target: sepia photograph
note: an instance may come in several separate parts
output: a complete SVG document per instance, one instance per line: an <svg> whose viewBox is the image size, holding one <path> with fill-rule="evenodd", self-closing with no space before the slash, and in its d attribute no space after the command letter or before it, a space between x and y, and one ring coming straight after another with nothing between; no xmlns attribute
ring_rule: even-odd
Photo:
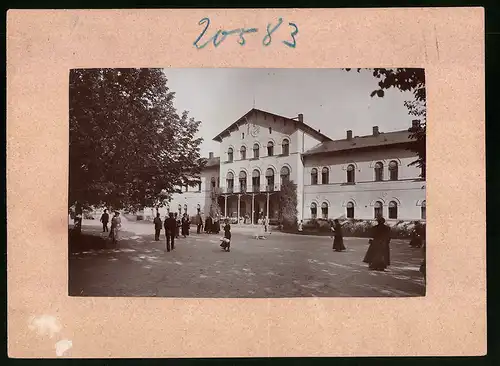
<svg viewBox="0 0 500 366"><path fill-rule="evenodd" d="M68 291L70 296L212 298L382 297L413 297L426 295L426 97L425 70L420 68L347 68L339 69L166 68L92 69L69 69Z"/></svg>

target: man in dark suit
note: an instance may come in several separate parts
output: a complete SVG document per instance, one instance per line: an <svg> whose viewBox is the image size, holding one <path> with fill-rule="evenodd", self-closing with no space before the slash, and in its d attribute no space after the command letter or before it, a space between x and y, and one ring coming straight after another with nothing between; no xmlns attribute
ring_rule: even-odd
<svg viewBox="0 0 500 366"><path fill-rule="evenodd" d="M169 217L165 219L164 224L166 239L166 251L169 252L174 249L174 240L176 235L177 227L177 223L174 217L173 213L169 213Z"/></svg>

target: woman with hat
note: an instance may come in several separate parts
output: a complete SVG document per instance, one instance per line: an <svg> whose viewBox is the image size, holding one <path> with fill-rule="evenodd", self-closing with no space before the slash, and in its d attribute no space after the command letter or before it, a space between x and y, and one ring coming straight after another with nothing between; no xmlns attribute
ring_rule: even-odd
<svg viewBox="0 0 500 366"><path fill-rule="evenodd" d="M390 264L390 250L389 246L390 238L390 227L385 224L385 219L382 217L377 217L377 225L373 229L372 239L370 239L370 245L366 254L362 262L368 263L370 269L375 270L384 271Z"/></svg>

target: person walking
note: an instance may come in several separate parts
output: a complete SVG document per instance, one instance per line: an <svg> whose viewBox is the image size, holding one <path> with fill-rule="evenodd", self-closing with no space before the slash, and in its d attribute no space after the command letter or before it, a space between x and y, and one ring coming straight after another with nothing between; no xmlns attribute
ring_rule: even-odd
<svg viewBox="0 0 500 366"><path fill-rule="evenodd" d="M301 221L298 223L298 231L301 235L303 231L303 220L299 220Z"/></svg>
<svg viewBox="0 0 500 366"><path fill-rule="evenodd" d="M197 234L200 234L203 226L203 220L201 214L198 212L196 216Z"/></svg>
<svg viewBox="0 0 500 366"><path fill-rule="evenodd" d="M342 226L337 218L331 224L331 231L332 229L334 235L333 246L333 250L338 252L346 250L346 249L345 245L344 247L343 238Z"/></svg>
<svg viewBox="0 0 500 366"><path fill-rule="evenodd" d="M157 215L155 219L154 218L155 234L155 241L159 241L160 239L160 234L162 227L162 221L160 217L160 213L157 213Z"/></svg>
<svg viewBox="0 0 500 366"><path fill-rule="evenodd" d="M111 225L110 236L111 239L113 244L116 245L118 240L118 236L119 230L121 227L121 222L120 213L117 211L115 211L114 215L111 221Z"/></svg>
<svg viewBox="0 0 500 366"><path fill-rule="evenodd" d="M102 215L101 214L100 222L102 223L103 227L103 232L109 232L108 227L109 218L109 214L107 213L107 209L104 209L104 211Z"/></svg>
<svg viewBox="0 0 500 366"><path fill-rule="evenodd" d="M263 225L264 223L264 230L266 234L268 233L269 229L269 219L266 215L264 218Z"/></svg>
<svg viewBox="0 0 500 366"><path fill-rule="evenodd" d="M370 245L366 254L362 262L368 263L371 270L384 271L390 264L390 249L389 245L390 241L390 227L385 224L385 220L382 216L377 219L377 225L373 229L372 238L370 241Z"/></svg>
<svg viewBox="0 0 500 366"><path fill-rule="evenodd" d="M168 217L165 219L164 224L166 239L166 246L165 251L169 252L174 249L174 240L176 236L177 227L177 223L172 212L170 212Z"/></svg>
<svg viewBox="0 0 500 366"><path fill-rule="evenodd" d="M185 239L189 235L190 221L188 216L187 213L184 213L181 223L182 227L182 234Z"/></svg>
<svg viewBox="0 0 500 366"><path fill-rule="evenodd" d="M176 222L175 238L179 238L179 233L181 225L181 222L179 218L177 212L174 214L174 218Z"/></svg>

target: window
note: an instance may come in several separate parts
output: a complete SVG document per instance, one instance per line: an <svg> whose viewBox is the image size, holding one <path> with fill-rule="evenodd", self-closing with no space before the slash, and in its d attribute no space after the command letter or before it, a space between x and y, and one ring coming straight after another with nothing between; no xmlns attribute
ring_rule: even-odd
<svg viewBox="0 0 500 366"><path fill-rule="evenodd" d="M421 219L426 220L426 201L424 200L421 205Z"/></svg>
<svg viewBox="0 0 500 366"><path fill-rule="evenodd" d="M211 185L212 189L215 189L216 187L216 182L215 177L212 177L211 180Z"/></svg>
<svg viewBox="0 0 500 366"><path fill-rule="evenodd" d="M288 167L284 166L281 169L280 174L281 178L281 182L282 184L289 181L290 177L290 171Z"/></svg>
<svg viewBox="0 0 500 366"><path fill-rule="evenodd" d="M259 192L260 188L260 174L259 170L255 169L252 173L252 184L253 192Z"/></svg>
<svg viewBox="0 0 500 366"><path fill-rule="evenodd" d="M347 211L347 215L346 213L347 218L354 218L354 206L353 202L348 202L346 207Z"/></svg>
<svg viewBox="0 0 500 366"><path fill-rule="evenodd" d="M383 214L382 210L383 206L381 202L380 201L376 201L374 207L374 215L375 219L376 219L383 216Z"/></svg>
<svg viewBox="0 0 500 366"><path fill-rule="evenodd" d="M229 148L227 153L228 155L228 162L233 162L233 149L231 148Z"/></svg>
<svg viewBox="0 0 500 366"><path fill-rule="evenodd" d="M398 179L398 163L395 161L391 161L389 164L390 180L393 181L397 181Z"/></svg>
<svg viewBox="0 0 500 366"><path fill-rule="evenodd" d="M253 154L254 158L259 158L259 154L260 150L259 146L257 143L253 145Z"/></svg>
<svg viewBox="0 0 500 366"><path fill-rule="evenodd" d="M284 141L283 139L282 146L282 154L288 156L289 154L289 142L286 138Z"/></svg>
<svg viewBox="0 0 500 366"><path fill-rule="evenodd" d="M328 184L329 182L329 169L326 167L325 166L322 170L322 184Z"/></svg>
<svg viewBox="0 0 500 366"><path fill-rule="evenodd" d="M227 191L228 193L232 193L234 188L234 176L232 172L228 172L227 175L226 179L227 185Z"/></svg>
<svg viewBox="0 0 500 366"><path fill-rule="evenodd" d="M270 126L269 128L269 132L271 135L272 131L272 128Z"/></svg>
<svg viewBox="0 0 500 366"><path fill-rule="evenodd" d="M240 149L240 156L241 160L245 160L246 158L246 147L244 146L243 145Z"/></svg>
<svg viewBox="0 0 500 366"><path fill-rule="evenodd" d="M186 205L188 204L184 204L184 212L187 213L188 206Z"/></svg>
<svg viewBox="0 0 500 366"><path fill-rule="evenodd" d="M185 192L188 192L188 184L185 184Z"/></svg>
<svg viewBox="0 0 500 366"><path fill-rule="evenodd" d="M355 181L355 168L352 164L347 167L347 182L350 183L354 183Z"/></svg>
<svg viewBox="0 0 500 366"><path fill-rule="evenodd" d="M266 177L267 191L273 191L274 189L274 171L270 168L269 167L266 171Z"/></svg>
<svg viewBox="0 0 500 366"><path fill-rule="evenodd" d="M397 219L398 213L398 207L396 202L395 201L391 201L390 203L389 201L389 210L388 215L389 219Z"/></svg>
<svg viewBox="0 0 500 366"><path fill-rule="evenodd" d="M317 185L318 183L318 172L316 168L313 168L311 171L311 185Z"/></svg>
<svg viewBox="0 0 500 366"><path fill-rule="evenodd" d="M246 138L245 137L244 131L242 134L242 139Z"/></svg>
<svg viewBox="0 0 500 366"><path fill-rule="evenodd" d="M316 219L317 217L317 207L316 203L312 202L311 205L310 209L311 211L311 217L312 219Z"/></svg>
<svg viewBox="0 0 500 366"><path fill-rule="evenodd" d="M328 204L325 202L323 202L321 206L322 216L323 219L328 219Z"/></svg>
<svg viewBox="0 0 500 366"><path fill-rule="evenodd" d="M202 185L201 181L199 182L198 183L198 191L201 192L201 189Z"/></svg>
<svg viewBox="0 0 500 366"><path fill-rule="evenodd" d="M375 165L374 172L375 170L375 181L382 181L383 179L383 163L381 162L377 162Z"/></svg>
<svg viewBox="0 0 500 366"><path fill-rule="evenodd" d="M241 171L239 174L239 178L240 192L244 193L246 190L247 176L245 171Z"/></svg>
<svg viewBox="0 0 500 366"><path fill-rule="evenodd" d="M269 143L268 141L267 148L267 155L269 156L273 156L274 154L274 145L272 141L270 141Z"/></svg>

